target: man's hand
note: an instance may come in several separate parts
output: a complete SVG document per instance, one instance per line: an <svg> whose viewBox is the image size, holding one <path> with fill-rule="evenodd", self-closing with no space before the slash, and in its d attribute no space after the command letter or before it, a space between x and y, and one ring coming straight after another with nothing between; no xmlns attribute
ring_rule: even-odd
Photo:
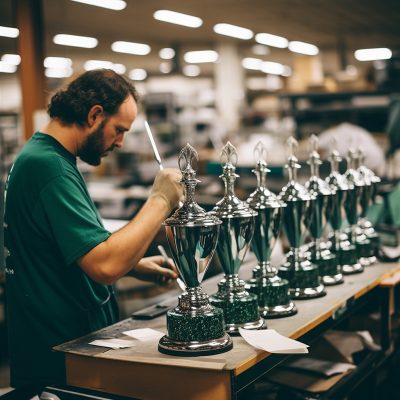
<svg viewBox="0 0 400 400"><path fill-rule="evenodd" d="M178 276L177 271L172 259L168 259L168 263L166 263L163 257L160 255L156 256L142 258L130 272L130 276L131 275L139 279L147 281L154 282L161 285L168 283L171 279L177 279Z"/></svg>
<svg viewBox="0 0 400 400"><path fill-rule="evenodd" d="M156 177L153 185L150 197L159 197L163 199L166 203L169 209L171 210L176 207L183 196L183 187L180 181L182 177L181 172L177 169L168 168L159 172Z"/></svg>

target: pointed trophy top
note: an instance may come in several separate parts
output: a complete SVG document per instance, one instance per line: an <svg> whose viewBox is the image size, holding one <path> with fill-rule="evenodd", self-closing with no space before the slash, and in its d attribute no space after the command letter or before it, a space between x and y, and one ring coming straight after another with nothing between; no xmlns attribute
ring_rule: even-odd
<svg viewBox="0 0 400 400"><path fill-rule="evenodd" d="M238 159L236 148L232 145L230 141L228 141L224 147L222 149L220 159L222 165L223 163L223 166L227 166L229 165L235 167L236 167Z"/></svg>
<svg viewBox="0 0 400 400"><path fill-rule="evenodd" d="M319 140L317 136L313 134L310 138L309 143L310 141L310 151L309 158L307 162L310 166L311 170L311 176L319 176L319 165L323 163L320 159L320 156L318 152L318 144Z"/></svg>
<svg viewBox="0 0 400 400"><path fill-rule="evenodd" d="M267 155L267 151L266 147L262 141L260 139L260 142L259 140L254 148L254 156L256 163L260 162L264 162L266 165Z"/></svg>
<svg viewBox="0 0 400 400"><path fill-rule="evenodd" d="M184 175L196 173L195 172L197 169L198 158L198 154L196 150L188 143L182 148L182 149L179 154L178 160L178 164L181 171Z"/></svg>
<svg viewBox="0 0 400 400"><path fill-rule="evenodd" d="M262 141L258 141L254 149L254 155L256 166L252 171L257 176L258 188L265 187L266 183L266 175L270 171L267 166L267 150L265 146Z"/></svg>
<svg viewBox="0 0 400 400"><path fill-rule="evenodd" d="M287 140L287 145L289 149L289 155L291 156L295 156L295 153L298 146L298 143L296 139L292 136Z"/></svg>

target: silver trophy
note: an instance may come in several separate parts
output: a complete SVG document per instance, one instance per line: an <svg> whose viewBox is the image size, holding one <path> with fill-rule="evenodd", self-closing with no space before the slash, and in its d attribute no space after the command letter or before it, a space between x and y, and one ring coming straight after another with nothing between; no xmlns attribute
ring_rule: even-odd
<svg viewBox="0 0 400 400"><path fill-rule="evenodd" d="M362 268L354 271L347 271L343 269L343 273L352 273L363 272L364 266L369 265L368 257L370 246L370 242L364 234L358 230L357 224L361 213L361 199L366 185L361 179L360 175L356 169L357 167L357 156L356 152L353 148L349 148L347 156L347 169L344 175L347 181L349 188L345 202L345 207L347 219L349 227L342 232L348 236L349 242L355 246L357 250L357 255Z"/></svg>
<svg viewBox="0 0 400 400"><path fill-rule="evenodd" d="M370 242L369 253L365 255L366 261L366 265L371 265L377 261L376 255L379 249L379 236L376 232L371 222L367 218L367 214L370 206L376 196L377 186L381 180L374 172L365 166L364 163L365 157L363 152L360 148L357 152L357 170L361 179L364 183L364 189L361 196L360 201L361 210L358 222L358 228L360 233L365 235Z"/></svg>
<svg viewBox="0 0 400 400"><path fill-rule="evenodd" d="M254 150L256 162L256 167L253 171L257 178L257 189L248 197L247 202L252 209L256 210L258 214L255 220L255 228L251 246L258 260L258 264L253 270L253 278L247 282L246 287L248 291L257 295L260 312L264 318L272 318L285 317L296 314L297 310L289 294L289 282L278 276L276 268L271 265L270 258L281 228L282 216L282 212L286 204L278 199L276 195L269 191L266 186L266 178L268 171L266 160L266 149L262 142L258 142Z"/></svg>
<svg viewBox="0 0 400 400"><path fill-rule="evenodd" d="M177 355L204 355L220 353L232 349L232 340L225 332L225 328L222 310L209 305L208 296L202 289L200 285L215 250L220 229L221 221L215 216L209 214L195 202L194 197L195 188L198 182L196 178L197 153L193 147L187 144L179 154L179 166L182 173L182 183L185 188L185 203L169 218L164 223L167 239L175 262L181 278L186 286L186 291L179 296L178 306L167 313L167 334L160 339L158 349L163 353Z"/></svg>
<svg viewBox="0 0 400 400"><path fill-rule="evenodd" d="M238 273L253 236L256 212L245 203L237 198L234 192L234 182L238 176L235 172L237 161L237 154L234 146L229 142L222 148L221 159L223 173L220 177L225 183L225 196L217 203L212 212L216 217L222 220L222 224L216 251L225 276L218 284L218 292L209 298L212 305L223 309L227 331L231 333L237 333L239 328L256 329L263 327L264 321L260 316L258 308L257 296L246 291L244 281L239 278Z"/></svg>
<svg viewBox="0 0 400 400"><path fill-rule="evenodd" d="M334 149L330 156L331 171L326 181L331 189L335 192L328 200L328 206L331 211L328 220L332 228L333 232L331 240L331 251L335 253L343 274L351 274L359 272L362 272L363 268L359 262L356 247L348 239L347 235L342 233L341 229L346 218L345 213L345 204L348 192L352 186L350 186L344 176L339 173L339 164L342 159L336 149Z"/></svg>
<svg viewBox="0 0 400 400"><path fill-rule="evenodd" d="M303 299L320 297L326 294L325 290L320 278L318 266L309 261L301 248L304 243L305 234L309 227L314 209L315 198L306 190L306 188L297 182L297 170L300 166L295 155L295 149L297 146L297 141L292 137L287 140L290 151L287 166L289 177L289 182L282 190L278 198L286 203L283 220L283 224L289 243L291 249L287 256L287 262L279 268L279 275L283 278L288 280L290 284L290 293L292 298Z"/></svg>
<svg viewBox="0 0 400 400"><path fill-rule="evenodd" d="M311 176L305 186L310 193L315 197L314 210L309 229L313 241L309 247L311 254L311 261L319 266L319 271L322 281L326 285L334 285L344 283L343 277L335 253L331 252L322 238L327 220L329 220L332 210L330 206L329 198L335 195L335 190L329 186L326 182L321 179L319 175L319 168L322 163L318 151L318 136L312 135L310 139L311 149L308 162L311 170Z"/></svg>

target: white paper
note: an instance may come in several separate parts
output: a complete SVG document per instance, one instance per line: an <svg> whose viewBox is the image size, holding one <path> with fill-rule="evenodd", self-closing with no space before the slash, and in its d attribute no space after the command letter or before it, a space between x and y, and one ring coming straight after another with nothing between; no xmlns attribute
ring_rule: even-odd
<svg viewBox="0 0 400 400"><path fill-rule="evenodd" d="M165 335L163 332L159 331L149 328L144 328L140 329L135 329L123 332L123 334L124 334L141 341L158 340L163 336Z"/></svg>
<svg viewBox="0 0 400 400"><path fill-rule="evenodd" d="M118 339L113 338L109 339L95 340L89 343L91 345L113 348L113 349L117 349L131 347L135 345L135 342L131 341L132 340Z"/></svg>
<svg viewBox="0 0 400 400"><path fill-rule="evenodd" d="M250 330L239 328L240 335L243 337L246 342L254 347L271 353L290 354L295 354L308 353L308 345L292 339L286 337L280 334L273 329L261 330Z"/></svg>

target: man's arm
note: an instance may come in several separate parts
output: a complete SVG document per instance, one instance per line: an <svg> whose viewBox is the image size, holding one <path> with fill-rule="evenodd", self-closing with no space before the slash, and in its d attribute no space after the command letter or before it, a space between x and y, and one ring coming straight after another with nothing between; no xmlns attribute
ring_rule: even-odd
<svg viewBox="0 0 400 400"><path fill-rule="evenodd" d="M178 181L180 178L180 174L177 170L167 169L160 172L156 178L151 195L134 219L125 226L111 235L109 238L92 249L86 254L77 260L78 265L95 281L102 284L111 284L132 270L134 276L136 267L159 230L161 224L169 214L171 210L178 202L182 194L182 186ZM167 270L171 277L176 277L176 274L172 271ZM156 267L155 263L147 263L149 268ZM143 267L140 263L138 268Z"/></svg>

